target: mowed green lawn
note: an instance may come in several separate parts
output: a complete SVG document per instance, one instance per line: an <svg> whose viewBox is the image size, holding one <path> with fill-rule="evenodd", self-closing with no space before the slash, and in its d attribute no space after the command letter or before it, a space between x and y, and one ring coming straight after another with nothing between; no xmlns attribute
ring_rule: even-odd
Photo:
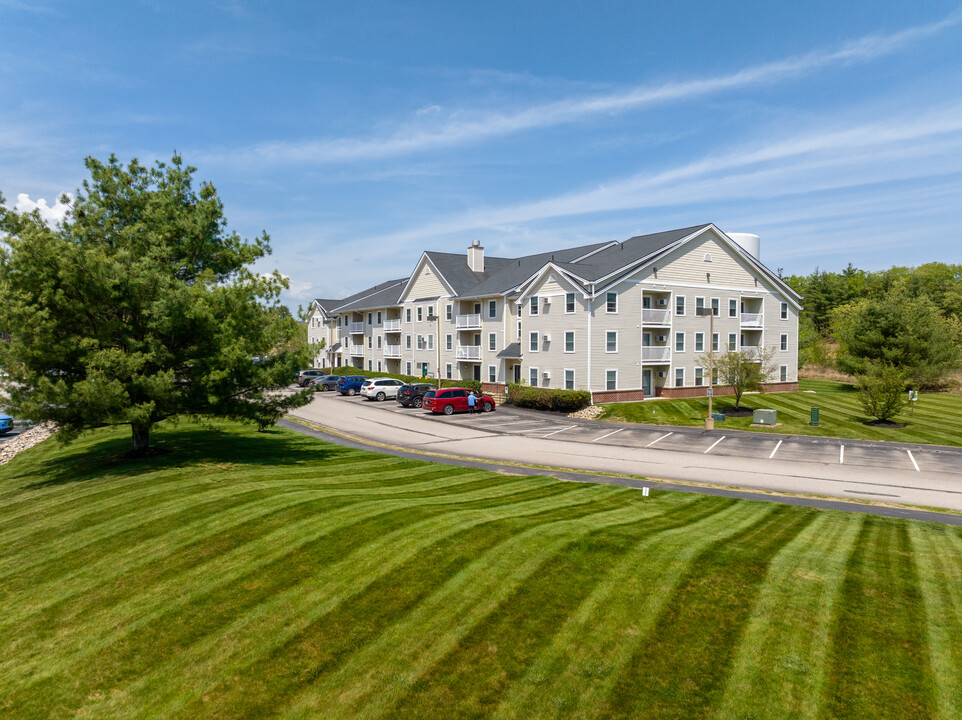
<svg viewBox="0 0 962 720"><path fill-rule="evenodd" d="M962 396L945 393L920 393L914 408L908 407L893 421L904 424L904 428L875 427L865 424L873 418L866 415L859 402L859 396L854 386L832 381L803 379L797 392L743 395L741 405L753 409L775 409L780 426L775 428L751 428L752 417L732 418L716 424L716 428L792 434L958 446L962 445ZM708 398L670 399L606 405L602 420L608 420L667 425L703 426L708 413ZM714 397L714 412L734 405L734 396ZM820 407L819 427L810 426L811 407Z"/></svg>
<svg viewBox="0 0 962 720"><path fill-rule="evenodd" d="M49 442L18 457L0 473L0 718L338 718L937 717L962 717L962 532L956 527L678 493L656 493L647 503L636 490L461 469L340 448L279 429L261 435L231 424L205 430L186 425L154 434L157 441L177 452L151 461L117 461L130 439L122 432L98 432L65 449Z"/></svg>

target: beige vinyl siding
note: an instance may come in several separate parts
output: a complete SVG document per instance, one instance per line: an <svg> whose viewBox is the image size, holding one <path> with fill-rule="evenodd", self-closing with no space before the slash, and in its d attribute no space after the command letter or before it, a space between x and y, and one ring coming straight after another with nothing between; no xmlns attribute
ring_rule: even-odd
<svg viewBox="0 0 962 720"><path fill-rule="evenodd" d="M764 345L768 348L775 348L773 363L776 367L776 372L772 380L778 382L777 367L781 365L787 365L787 382L797 382L798 352L798 312L789 302L787 319L781 321L780 316L781 303L786 300L778 295L772 295L766 299L764 309L764 322L765 328L763 337ZM782 334L787 334L787 351L780 351L780 338Z"/></svg>
<svg viewBox="0 0 962 720"><path fill-rule="evenodd" d="M755 276L750 266L730 249L711 230L685 244L663 259L657 262L657 281L732 286L748 288L755 286ZM712 256L712 262L705 262L704 257L707 252ZM705 274L710 274L710 283Z"/></svg>
<svg viewBox="0 0 962 720"><path fill-rule="evenodd" d="M575 370L575 389L588 389L588 302L577 289L560 277L552 280L549 273L525 295L536 295L541 299L539 316L531 317L527 311L528 304L526 300L523 318L523 338L522 342L523 364L523 377L528 381L530 367L539 368L539 386L564 389L564 369ZM529 349L529 334L532 330L539 332L540 342L539 352L533 354ZM575 331L575 353L564 353L566 331ZM565 314L565 299L568 292L575 292L576 312L572 314ZM543 377L544 370L550 372L550 379L545 381ZM550 343L544 344L543 339L546 334L551 338ZM543 298L549 298L549 305L544 305Z"/></svg>
<svg viewBox="0 0 962 720"><path fill-rule="evenodd" d="M642 385L641 344L641 285L633 280L621 282L601 293L592 303L593 310L592 327L591 390L604 390L606 386L606 370L617 370L618 390L640 389ZM618 331L616 354L606 352L606 335L608 331ZM607 313L607 292L617 292L617 313Z"/></svg>
<svg viewBox="0 0 962 720"><path fill-rule="evenodd" d="M403 301L410 301L419 298L441 296L448 296L448 291L432 267L427 261L423 261L419 266L416 272L416 276L409 286ZM441 308L443 314L443 303Z"/></svg>

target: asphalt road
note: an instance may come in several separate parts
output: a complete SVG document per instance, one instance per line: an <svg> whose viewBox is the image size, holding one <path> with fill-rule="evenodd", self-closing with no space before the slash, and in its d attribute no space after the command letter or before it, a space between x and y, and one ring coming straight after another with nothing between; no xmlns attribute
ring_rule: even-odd
<svg viewBox="0 0 962 720"><path fill-rule="evenodd" d="M702 429L606 423L504 407L491 414L440 416L420 410L402 408L392 401L371 402L359 397L348 398L332 393L317 393L312 403L291 414L365 440L424 452L495 461L568 468L583 472L622 473L672 481L706 483L748 490L796 493L962 510L962 448L725 431L721 426L710 432Z"/></svg>

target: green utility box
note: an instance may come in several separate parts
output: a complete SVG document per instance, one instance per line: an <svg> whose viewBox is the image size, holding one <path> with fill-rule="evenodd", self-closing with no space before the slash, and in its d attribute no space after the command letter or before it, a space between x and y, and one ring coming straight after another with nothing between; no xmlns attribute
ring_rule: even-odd
<svg viewBox="0 0 962 720"><path fill-rule="evenodd" d="M777 411L773 409L756 409L753 413L753 424L769 426L775 426L777 422Z"/></svg>
<svg viewBox="0 0 962 720"><path fill-rule="evenodd" d="M712 419L717 422L724 422L726 419L726 415L723 413L717 413L713 412L711 415Z"/></svg>
<svg viewBox="0 0 962 720"><path fill-rule="evenodd" d="M811 415L810 426L819 426L819 407L811 407Z"/></svg>

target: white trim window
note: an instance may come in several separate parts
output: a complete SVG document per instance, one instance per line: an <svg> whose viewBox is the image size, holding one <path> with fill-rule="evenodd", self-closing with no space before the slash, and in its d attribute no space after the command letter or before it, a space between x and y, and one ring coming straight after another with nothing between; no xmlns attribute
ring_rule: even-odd
<svg viewBox="0 0 962 720"><path fill-rule="evenodd" d="M617 353L618 349L618 331L606 331L606 353Z"/></svg>
<svg viewBox="0 0 962 720"><path fill-rule="evenodd" d="M575 331L565 331L564 340L565 338L564 351L566 353L575 353Z"/></svg>
<svg viewBox="0 0 962 720"><path fill-rule="evenodd" d="M378 372L382 372L382 363L379 359L377 362L377 370Z"/></svg>
<svg viewBox="0 0 962 720"><path fill-rule="evenodd" d="M735 333L729 333L728 340L728 350L734 353L738 349L737 345L738 341L737 334Z"/></svg>
<svg viewBox="0 0 962 720"><path fill-rule="evenodd" d="M453 304L446 304L446 320L451 321L453 317Z"/></svg>
<svg viewBox="0 0 962 720"><path fill-rule="evenodd" d="M787 365L780 365L780 382L787 382Z"/></svg>
<svg viewBox="0 0 962 720"><path fill-rule="evenodd" d="M717 297L712 297L710 302L711 302L712 314L715 318L720 316L720 299Z"/></svg>
<svg viewBox="0 0 962 720"><path fill-rule="evenodd" d="M535 316L539 315L539 296L531 296L529 304L529 316Z"/></svg>
<svg viewBox="0 0 962 720"><path fill-rule="evenodd" d="M695 301L695 316L697 317L699 314L699 310L703 310L705 306L705 298L696 296Z"/></svg>
<svg viewBox="0 0 962 720"><path fill-rule="evenodd" d="M685 374L684 369L680 367L675 369L675 387L684 387L684 378Z"/></svg>
<svg viewBox="0 0 962 720"><path fill-rule="evenodd" d="M575 313L576 309L575 297L575 293L571 292L566 293L565 308L565 314L571 314Z"/></svg>
<svg viewBox="0 0 962 720"><path fill-rule="evenodd" d="M529 370L529 380L531 387L538 387L538 383L539 373L538 368L532 366Z"/></svg>
<svg viewBox="0 0 962 720"><path fill-rule="evenodd" d="M428 350L433 350L434 348L434 335L429 333L427 337L428 341Z"/></svg>
<svg viewBox="0 0 962 720"><path fill-rule="evenodd" d="M417 321L421 322L422 320L423 322L423 307L418 305L416 309L417 313Z"/></svg>
<svg viewBox="0 0 962 720"><path fill-rule="evenodd" d="M685 352L685 332L676 332L675 337L675 352Z"/></svg>
<svg viewBox="0 0 962 720"><path fill-rule="evenodd" d="M407 323L411 323L412 321L412 313L411 308L406 308L405 311L405 322ZM345 325L346 323L346 318L345 320Z"/></svg>
<svg viewBox="0 0 962 720"><path fill-rule="evenodd" d="M695 386L701 386L703 383L703 368L697 366L694 371L694 382Z"/></svg>
<svg viewBox="0 0 962 720"><path fill-rule="evenodd" d="M452 365L451 363L447 363L445 367L446 367L446 378L448 379L452 379L453 372Z"/></svg>
<svg viewBox="0 0 962 720"><path fill-rule="evenodd" d="M448 333L445 337L445 341L446 345L445 346L446 350L451 351L453 348L453 335Z"/></svg>
<svg viewBox="0 0 962 720"><path fill-rule="evenodd" d="M785 352L788 348L788 334L780 334L780 350Z"/></svg>
<svg viewBox="0 0 962 720"><path fill-rule="evenodd" d="M575 373L574 369L564 369L564 386L566 390L575 390Z"/></svg>
<svg viewBox="0 0 962 720"><path fill-rule="evenodd" d="M675 316L685 316L686 312L686 295L675 295Z"/></svg>
<svg viewBox="0 0 962 720"><path fill-rule="evenodd" d="M719 352L719 344L720 340L719 337L719 333L715 332L717 333L713 333L712 340L712 352Z"/></svg>
<svg viewBox="0 0 962 720"><path fill-rule="evenodd" d="M412 364L409 360L406 363L406 369L405 374L409 376L412 374Z"/></svg>
<svg viewBox="0 0 962 720"><path fill-rule="evenodd" d="M495 383L497 380L497 367L491 364L488 368L488 381L491 383Z"/></svg>
<svg viewBox="0 0 962 720"><path fill-rule="evenodd" d="M493 333L489 333L488 340L488 349L491 351L495 351L497 348L497 338L496 333L491 332Z"/></svg>
<svg viewBox="0 0 962 720"><path fill-rule="evenodd" d="M738 317L738 300L732 297L729 301L729 317L732 318Z"/></svg>
<svg viewBox="0 0 962 720"><path fill-rule="evenodd" d="M498 311L497 310L497 300L488 300L488 315L489 319L497 318Z"/></svg>
<svg viewBox="0 0 962 720"><path fill-rule="evenodd" d="M617 379L618 371L614 369L606 370L606 390L618 390L618 384Z"/></svg>
<svg viewBox="0 0 962 720"><path fill-rule="evenodd" d="M529 350L532 352L539 352L539 334L536 330L529 333Z"/></svg>
<svg viewBox="0 0 962 720"><path fill-rule="evenodd" d="M368 348L371 349L373 348L373 336L368 336Z"/></svg>
<svg viewBox="0 0 962 720"><path fill-rule="evenodd" d="M412 347L412 337L410 333L405 336L406 340L406 349L411 351Z"/></svg>
<svg viewBox="0 0 962 720"><path fill-rule="evenodd" d="M606 313L611 314L616 314L618 311L618 296L617 292L611 291L606 293Z"/></svg>
<svg viewBox="0 0 962 720"><path fill-rule="evenodd" d="M694 339L694 352L704 352L704 332L696 332Z"/></svg>
<svg viewBox="0 0 962 720"><path fill-rule="evenodd" d="M378 310L377 315L377 323L375 324L381 325L382 323L382 312Z"/></svg>
<svg viewBox="0 0 962 720"><path fill-rule="evenodd" d="M377 339L377 349L382 349L382 336L378 334Z"/></svg>
<svg viewBox="0 0 962 720"><path fill-rule="evenodd" d="M788 302L780 302L780 320L788 320Z"/></svg>

